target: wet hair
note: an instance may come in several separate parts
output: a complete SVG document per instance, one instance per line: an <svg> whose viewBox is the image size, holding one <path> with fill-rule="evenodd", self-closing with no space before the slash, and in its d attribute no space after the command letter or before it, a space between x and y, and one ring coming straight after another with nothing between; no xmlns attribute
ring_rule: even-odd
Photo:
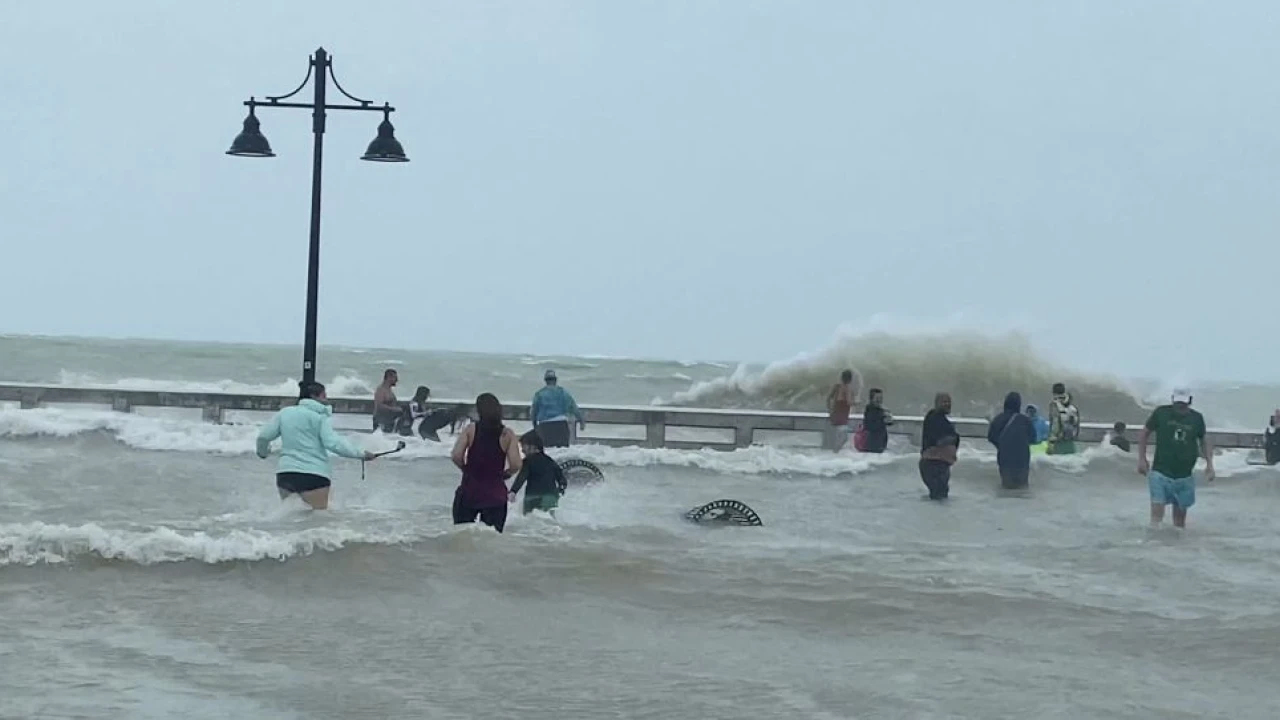
<svg viewBox="0 0 1280 720"><path fill-rule="evenodd" d="M1066 393L1066 389L1064 383L1055 383L1052 387L1052 393L1056 395L1061 395Z"/></svg>
<svg viewBox="0 0 1280 720"><path fill-rule="evenodd" d="M429 387L425 386L418 386L414 396L414 400L420 402L426 400L430 393Z"/></svg>
<svg viewBox="0 0 1280 720"><path fill-rule="evenodd" d="M851 369L847 369L841 372L841 380L846 383L851 382L853 378L853 373Z"/></svg>
<svg viewBox="0 0 1280 720"><path fill-rule="evenodd" d="M475 406L478 417L477 426L481 429L494 429L502 426L503 414L502 406L496 396L490 393L483 393L476 398Z"/></svg>
<svg viewBox="0 0 1280 720"><path fill-rule="evenodd" d="M879 388L871 388L868 394L868 398L876 395L883 395L883 390Z"/></svg>
<svg viewBox="0 0 1280 720"><path fill-rule="evenodd" d="M384 381L388 379L393 375L397 374L397 371L393 368L389 368L384 371L383 377Z"/></svg>
<svg viewBox="0 0 1280 720"><path fill-rule="evenodd" d="M1116 432L1124 432L1127 427L1125 423L1121 421L1114 422L1113 430Z"/></svg>
<svg viewBox="0 0 1280 720"><path fill-rule="evenodd" d="M311 382L299 382L299 400L306 399L314 399L325 393L325 386L318 382L313 381Z"/></svg>
<svg viewBox="0 0 1280 720"><path fill-rule="evenodd" d="M545 449L543 440L539 433L535 430L530 430L522 435L519 439L520 444L534 448L540 451L544 451Z"/></svg>

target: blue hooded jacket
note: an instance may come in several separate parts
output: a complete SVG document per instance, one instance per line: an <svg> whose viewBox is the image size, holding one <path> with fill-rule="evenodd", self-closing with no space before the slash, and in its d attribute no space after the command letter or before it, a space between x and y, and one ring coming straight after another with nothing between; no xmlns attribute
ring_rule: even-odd
<svg viewBox="0 0 1280 720"><path fill-rule="evenodd" d="M538 390L532 400L530 414L534 424L560 419L566 419L571 416L581 422L584 418L573 397L568 391L557 385L549 384Z"/></svg>
<svg viewBox="0 0 1280 720"><path fill-rule="evenodd" d="M1031 420L1036 433L1036 444L1046 441L1050 432L1050 424L1048 420L1039 414L1037 406L1029 403L1026 407L1026 414Z"/></svg>
<svg viewBox="0 0 1280 720"><path fill-rule="evenodd" d="M330 406L308 397L299 401L297 405L282 409L262 428L257 438L257 455L264 459L269 456L271 442L278 438L282 440L281 455L277 472L294 472L311 474L331 479L332 471L329 456L330 452L344 457L359 459L364 458L364 451L335 432L331 421L332 410Z"/></svg>
<svg viewBox="0 0 1280 720"><path fill-rule="evenodd" d="M990 422L987 439L998 448L997 463L1000 468L1011 469L1025 469L1030 467L1030 446L1036 443L1036 431L1032 422L1021 410L1021 395L1016 392L1010 392L1005 399L1003 412Z"/></svg>

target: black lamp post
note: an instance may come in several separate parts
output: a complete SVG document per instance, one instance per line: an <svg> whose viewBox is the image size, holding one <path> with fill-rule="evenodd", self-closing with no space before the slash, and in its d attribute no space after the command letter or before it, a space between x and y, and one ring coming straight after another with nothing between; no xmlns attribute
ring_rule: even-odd
<svg viewBox="0 0 1280 720"><path fill-rule="evenodd" d="M342 88L333 72L332 59L323 48L319 48L310 59L308 74L299 87L289 94L275 97L269 96L263 102L252 97L244 103L250 109L241 131L226 154L244 157L275 157L254 113L257 107L312 109L314 141L307 296L302 383L309 383L315 379L319 250L323 139L327 110L357 110L383 112L384 116L376 136L360 159L378 162L408 162L402 144L396 138L388 116L396 110L387 103L377 107L370 101L354 97ZM326 104L326 80L330 79L341 94L356 104ZM314 75L314 100L310 103L282 102L302 91Z"/></svg>

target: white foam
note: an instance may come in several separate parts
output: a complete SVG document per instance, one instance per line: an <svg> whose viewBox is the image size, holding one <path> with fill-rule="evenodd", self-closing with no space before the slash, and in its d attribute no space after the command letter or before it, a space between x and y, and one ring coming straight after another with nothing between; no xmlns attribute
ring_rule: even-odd
<svg viewBox="0 0 1280 720"><path fill-rule="evenodd" d="M32 409L0 408L0 437L15 438L51 437L64 438L95 432L108 433L125 446L140 450L244 455L254 453L259 424L213 424L191 419L148 416L102 410L48 407ZM814 449L761 445L727 451L709 449L689 450L580 444L567 449L548 450L556 458L579 457L600 465L620 467L666 466L698 469L729 475L795 474L822 477L857 476L897 462L915 462L915 453L862 454L850 451L835 453ZM441 442L364 433L344 433L360 447L376 452L392 449L400 439L407 443L403 451L376 462L400 462L416 459L448 459L454 442L446 435ZM1033 463L1076 474L1085 472L1091 464L1127 455L1110 445L1091 445L1078 454L1062 456L1033 455ZM1218 476L1226 477L1260 469L1248 464L1250 451L1222 451L1215 460ZM959 455L963 460L989 464L995 462L996 454L984 441L970 440L963 443Z"/></svg>
<svg viewBox="0 0 1280 720"><path fill-rule="evenodd" d="M315 527L294 532L275 533L254 529L237 529L215 534L200 530L184 531L165 526L142 530L108 528L92 523L74 526L37 522L0 525L0 566L65 563L83 556L96 556L104 559L128 561L144 565L192 560L211 564L232 561L283 560L322 551L334 551L353 544L398 544L428 537L415 531L387 532L364 531L340 526Z"/></svg>
<svg viewBox="0 0 1280 720"><path fill-rule="evenodd" d="M296 396L298 389L298 379L289 377L277 383L246 383L229 379L215 380L178 380L143 378L122 378L103 382L92 374L64 371L60 372L60 384L74 387L169 392L220 393L254 395ZM372 394L376 386L357 376L340 374L336 376L326 384L328 395L336 397L364 397Z"/></svg>

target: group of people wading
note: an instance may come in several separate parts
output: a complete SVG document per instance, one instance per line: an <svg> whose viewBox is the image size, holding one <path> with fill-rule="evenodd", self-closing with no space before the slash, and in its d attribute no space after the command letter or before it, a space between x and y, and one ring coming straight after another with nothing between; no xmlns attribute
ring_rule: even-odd
<svg viewBox="0 0 1280 720"><path fill-rule="evenodd" d="M1166 507L1172 505L1174 526L1185 527L1187 512L1195 503L1196 478L1193 470L1201 457L1205 462L1205 479L1211 483L1216 477L1212 449L1203 415L1191 407L1193 397L1188 390L1174 390L1168 404L1155 408L1145 422L1138 439L1138 472L1148 479L1151 525L1162 524ZM990 420L986 440L997 449L997 465L1002 488L1012 490L1028 488L1032 454L1069 455L1077 452L1081 415L1063 382L1052 385L1048 418L1041 416L1036 405L1023 405L1020 392L1007 393L1002 412ZM918 470L931 500L944 500L949 497L951 469L956 462L961 436L950 419L953 398L947 393L938 393L922 424ZM827 398L831 428L830 448L838 452L848 444L850 419L857 395L852 370L845 370ZM883 453L893 416L884 409L882 390L871 389L862 423L854 435L854 449L865 452ZM1276 411L1265 434L1266 463L1280 463L1280 410ZM1127 453L1131 448L1124 423L1116 422L1109 443ZM1153 434L1156 441L1155 461L1148 463L1148 444Z"/></svg>
<svg viewBox="0 0 1280 720"><path fill-rule="evenodd" d="M452 513L455 524L482 522L501 532L507 519L507 506L525 488L524 512L554 510L568 483L560 466L545 454L545 447L569 445L571 417L584 429L584 418L572 395L558 385L554 370L547 370L530 406L534 429L519 437L503 423L503 408L495 396L486 392L475 399L473 423L467 406L452 409L449 424L469 421L458 435L450 458L463 474L453 500ZM332 412L322 383L301 383L298 404L279 411L257 436L257 455L268 458L272 441L281 440L281 457L277 470L277 488L282 499L296 494L315 510L327 508L332 472L329 454L368 461L377 458L337 434L332 425ZM1174 525L1184 528L1188 510L1195 502L1196 479L1193 472L1200 457L1206 461L1206 480L1215 480L1212 449L1203 415L1191 407L1193 397L1187 390L1174 390L1169 403L1154 409L1144 424L1138 440L1138 472L1147 477L1153 526L1162 523L1166 506L1172 505ZM1047 420L1034 405L1023 406L1019 392L1007 394L1001 413L990 420L986 440L997 448L997 464L1003 489L1027 488L1032 454L1039 452L1051 455L1075 454L1080 428L1080 413L1063 383L1053 384ZM950 419L952 400L948 393L938 393L922 424L918 472L933 501L949 497L951 469L956 462L961 437ZM387 370L375 399L374 429L388 430L379 419L393 419L393 431L406 434L402 420L407 412L411 420L433 417L424 407L430 390L421 387L407 410L398 405L391 390L399 379L395 370ZM833 449L840 451L850 442L849 427L857 396L853 370L845 370L827 397ZM883 407L884 392L874 387L852 442L858 451L884 453L893 416ZM1280 463L1280 412L1276 410L1265 433L1266 463ZM1130 450L1123 423L1116 423L1110 443L1126 452ZM1147 461L1148 442L1154 433L1157 445L1153 463ZM514 476L516 480L509 490L505 482Z"/></svg>
<svg viewBox="0 0 1280 720"><path fill-rule="evenodd" d="M404 404L397 401L394 389L398 382L398 371L389 368L384 371L383 381L374 392L373 431L410 436L416 423L419 436L426 440L440 441L438 431L449 425L451 433L456 434L457 427L472 420L472 408L462 404L432 410L429 405L430 389L426 386L419 386L410 402ZM571 393L559 385L554 369L547 369L544 374L544 386L533 395L530 410L531 419L547 447L566 447L571 444L573 435L570 419L576 420L579 431L585 428L585 419Z"/></svg>
<svg viewBox="0 0 1280 720"><path fill-rule="evenodd" d="M544 453L547 446L569 446L568 418L574 417L581 429L586 423L572 396L558 385L553 369L544 374L544 387L533 397L534 428L518 438L503 422L503 409L497 397L487 392L476 397L473 423L469 407L450 410L453 424L467 422L457 435L450 459L463 473L451 507L454 524L481 522L501 532L506 524L508 506L524 489L523 513L539 510L553 513L568 484L560 465ZM369 462L379 456L359 448L334 430L325 387L318 382L301 383L298 404L280 410L261 430L257 438L257 455L265 460L270 454L271 442L282 441L276 479L281 499L297 495L313 509L327 509L332 475L330 454ZM375 398L374 430L389 430L379 419L391 420L391 431L407 435L401 422L405 412L383 390L389 391L399 379L395 370L388 370ZM431 417L422 406L430 392L421 387L411 406L415 415ZM505 483L514 476L515 480L509 489Z"/></svg>

